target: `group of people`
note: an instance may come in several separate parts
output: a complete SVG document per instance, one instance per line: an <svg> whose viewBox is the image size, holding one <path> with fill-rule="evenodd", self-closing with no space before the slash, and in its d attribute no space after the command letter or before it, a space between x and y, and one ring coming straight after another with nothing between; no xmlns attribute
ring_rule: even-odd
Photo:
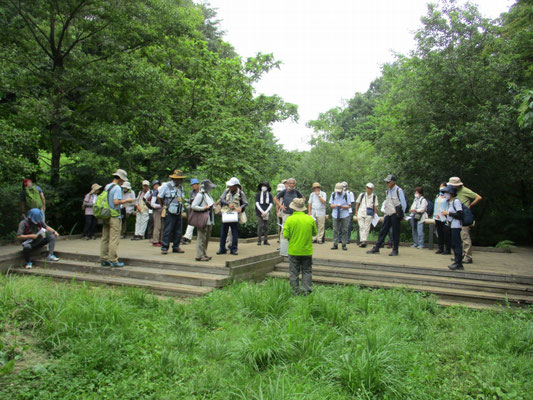
<svg viewBox="0 0 533 400"><path fill-rule="evenodd" d="M312 243L325 243L325 227L328 216L326 207L330 206L333 229L333 249L347 250L352 227L357 222L360 248L367 247L370 229L380 221L379 210L383 213L382 224L377 242L367 253L378 254L388 235L392 249L390 256L399 255L400 221L407 218L411 224L414 248L424 249L424 222L433 217L438 235L438 254L454 254L453 263L448 267L453 270L464 269L463 264L472 262L472 246L470 236L470 226L463 226L463 207L473 207L482 197L465 187L457 176L441 184L439 193L433 203L425 198L423 188L415 187L413 203L408 207L405 192L397 185L395 175L388 175L384 180L387 186L381 207L372 183L367 183L364 191L355 196L346 182L337 183L329 198L318 182L313 183L308 199L296 188L296 181L293 177L278 184L275 196L268 181L259 183L255 199L255 214L257 218L257 245L269 245L269 222L275 206L275 211L280 239L289 238L289 257L300 257L291 261L291 270L303 272L303 291L310 291L310 280L306 272L311 269ZM117 169L112 175L112 181L103 187L95 182L81 203L85 215L84 240L94 239L98 224L102 223L102 236L100 252L102 266L119 267L124 265L118 258L118 244L127 234L128 219L135 214L135 230L132 240L151 238L152 245L161 248L161 253L183 253L182 245L190 243L196 228L196 261L210 261L207 249L216 214L222 218L221 234L217 254L238 254L239 224L245 223L248 201L239 180L235 176L226 183L226 188L216 201L210 193L218 186L209 180L200 181L195 178L190 180L191 189L187 197L183 186L186 176L178 168L169 175L169 181L162 183L158 180L142 182L141 189L136 196L125 170ZM45 224L46 201L42 190L29 179L24 179L21 195L21 208L24 216L19 226L18 237L22 240L27 269L32 266L29 256L32 249L48 244L49 251L48 260L53 262L58 258L53 254L56 231ZM94 206L102 192L106 193L110 214L109 218L98 220L94 214ZM310 220L313 226L303 235L297 234L299 225L309 225ZM188 216L189 223L183 235L183 218ZM296 283L295 275L291 272L291 282ZM304 238L311 234L309 244Z"/></svg>

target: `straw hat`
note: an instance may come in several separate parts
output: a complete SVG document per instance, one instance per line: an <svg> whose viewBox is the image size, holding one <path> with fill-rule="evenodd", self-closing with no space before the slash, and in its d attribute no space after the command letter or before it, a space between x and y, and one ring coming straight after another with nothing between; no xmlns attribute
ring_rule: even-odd
<svg viewBox="0 0 533 400"><path fill-rule="evenodd" d="M460 181L462 180L458 177L451 177L447 183L447 185L456 186L461 186L464 184Z"/></svg>
<svg viewBox="0 0 533 400"><path fill-rule="evenodd" d="M296 198L290 203L289 207L295 211L302 212L302 211L306 211L305 202L303 198Z"/></svg>
<svg viewBox="0 0 533 400"><path fill-rule="evenodd" d="M342 183L337 183L335 186L335 191L339 192L343 191L344 188L343 187Z"/></svg>
<svg viewBox="0 0 533 400"><path fill-rule="evenodd" d="M187 177L185 175L184 177L182 170L178 169L175 169L173 172L173 174L169 175L169 178L176 179L183 179Z"/></svg>
<svg viewBox="0 0 533 400"><path fill-rule="evenodd" d="M97 192L100 188L101 190L102 186L96 183L95 183L93 184L92 184L90 193L92 193L90 194Z"/></svg>

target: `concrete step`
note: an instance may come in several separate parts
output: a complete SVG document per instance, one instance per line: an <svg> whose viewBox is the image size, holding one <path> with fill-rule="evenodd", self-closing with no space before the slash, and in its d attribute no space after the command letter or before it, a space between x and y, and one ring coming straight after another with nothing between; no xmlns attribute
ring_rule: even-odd
<svg viewBox="0 0 533 400"><path fill-rule="evenodd" d="M362 279L353 279L323 276L313 274L313 282L318 284L339 285L356 285L364 287L393 289L394 288L406 288L414 291L432 293L443 299L452 299L456 301L482 303L505 303L506 301L518 305L522 305L533 304L533 296L521 295L508 295L477 290L477 291L430 286L386 282ZM271 277L288 279L289 276L288 272L274 271L266 275Z"/></svg>
<svg viewBox="0 0 533 400"><path fill-rule="evenodd" d="M129 265L119 268L102 267L99 263L95 263L84 261L66 260L62 259L57 262L47 262L43 260L35 260L33 265L47 269L59 270L108 276L114 276L162 282L176 283L188 285L213 287L217 288L222 287L229 282L230 278L226 275L219 275L185 271L179 271L172 269L134 266Z"/></svg>
<svg viewBox="0 0 533 400"><path fill-rule="evenodd" d="M211 262L207 262L185 261L177 260L173 256L172 261L164 262L146 259L138 259L134 258L120 257L119 260L130 266L137 266L141 267L171 270L194 272L219 275L230 275L230 269L222 265L215 265ZM60 251L56 251L54 255L58 256L61 260L70 260L96 263L100 264L100 257L97 255L91 255Z"/></svg>
<svg viewBox="0 0 533 400"><path fill-rule="evenodd" d="M76 281L119 286L127 286L143 288L159 294L161 294L184 297L205 295L214 289L209 287L186 285L176 283L149 281L140 279L128 278L117 276L109 276L98 274L83 273L63 270L36 268L30 269L18 268L10 270L12 272L27 275L47 277L60 280Z"/></svg>
<svg viewBox="0 0 533 400"><path fill-rule="evenodd" d="M467 265L465 271L452 271L445 268L423 267L418 267L406 265L395 265L376 262L363 262L340 260L313 258L313 265L333 266L337 267L354 268L362 268L382 271L401 272L415 275L416 274L441 276L458 277L487 281L504 282L515 283L527 285L533 285L533 277L516 274L473 271L469 270Z"/></svg>
<svg viewBox="0 0 533 400"><path fill-rule="evenodd" d="M373 269L350 267L327 266L313 264L313 273L318 275L351 279L361 279L385 282L431 286L454 288L469 290L480 290L498 293L522 295L533 295L533 285L526 285L522 284L472 279L465 278L462 272L455 272L453 277L446 276L415 274L392 271L384 271ZM284 262L276 265L275 271L289 272L289 264Z"/></svg>

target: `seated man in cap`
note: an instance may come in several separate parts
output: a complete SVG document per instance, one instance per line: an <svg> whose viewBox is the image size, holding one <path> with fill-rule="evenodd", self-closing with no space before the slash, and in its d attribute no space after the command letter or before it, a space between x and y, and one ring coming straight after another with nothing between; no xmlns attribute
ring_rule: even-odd
<svg viewBox="0 0 533 400"><path fill-rule="evenodd" d="M378 201L377 196L373 193L374 185L371 183L367 183L366 188L366 192L360 193L356 201L356 213L358 225L359 226L360 242L359 246L363 248L367 246L367 242L370 229L373 218L378 212Z"/></svg>
<svg viewBox="0 0 533 400"><path fill-rule="evenodd" d="M312 238L317 235L317 227L312 217L305 214L306 208L304 198L295 198L289 205L293 212L285 221L283 232L284 238L289 240L288 252L289 262L290 283L295 294L309 294L312 290L312 259L313 249ZM301 288L299 276L301 272Z"/></svg>
<svg viewBox="0 0 533 400"><path fill-rule="evenodd" d="M136 199L135 205L136 209L136 219L135 232L134 236L131 240L142 240L145 234L149 219L150 206L147 198L149 194L150 183L147 179L142 182L142 189L139 193Z"/></svg>
<svg viewBox="0 0 533 400"><path fill-rule="evenodd" d="M321 187L320 183L316 182L312 186L314 191L309 195L308 214L310 215L315 219L318 233L317 236L313 237L313 243L324 243L325 235L326 207L327 203L326 202L327 196L325 192L321 191Z"/></svg>
<svg viewBox="0 0 533 400"><path fill-rule="evenodd" d="M172 180L167 182L160 187L158 191L157 198L159 203L164 209L165 219L161 249L161 254L167 254L171 241L173 244L173 253L185 253L180 247L182 232L184 190L182 186L183 179L185 178L181 170L177 169L168 177Z"/></svg>
<svg viewBox="0 0 533 400"><path fill-rule="evenodd" d="M392 226L393 245L393 249L389 256L398 256L398 252L400 237L400 223L404 216L407 205L404 192L400 187L396 185L396 179L393 175L389 175L384 179L387 184L386 197L383 206L384 213L385 215L383 224L381 228L379 237L377 242L373 248L366 253L369 254L377 254Z"/></svg>
<svg viewBox="0 0 533 400"><path fill-rule="evenodd" d="M111 218L103 220L103 224L100 253L102 266L111 267L121 267L125 264L118 261L118 246L120 242L121 228L122 223L121 216L121 205L134 203L134 198L123 199L123 191L121 186L127 181L127 172L121 169L117 169L113 174L113 178L112 182L106 185L104 189L107 193L109 205L111 212Z"/></svg>
<svg viewBox="0 0 533 400"><path fill-rule="evenodd" d="M20 222L17 232L17 238L23 241L22 243L23 249L23 255L26 263L25 268L30 269L32 268L32 263L30 257L32 250L48 244L48 255L46 259L48 261L58 261L59 259L54 255L55 239L59 234L52 228L48 226L44 221L44 214L39 208L34 208L29 210L27 217Z"/></svg>
<svg viewBox="0 0 533 400"><path fill-rule="evenodd" d="M459 177L451 177L447 183L447 185L455 187L457 191L457 198L459 201L470 209L481 201L483 197L464 186ZM461 234L463 253L463 258L462 263L469 264L473 262L472 255L472 243L470 235L470 228L473 226L463 226L461 230Z"/></svg>
<svg viewBox="0 0 533 400"><path fill-rule="evenodd" d="M349 221L350 217L349 209L351 208L351 200L343 189L342 183L337 183L335 187L335 191L331 194L329 204L332 209L333 229L333 241L334 241L332 249L334 250L338 249L338 245L339 237L342 242L342 249L347 251Z"/></svg>
<svg viewBox="0 0 533 400"><path fill-rule="evenodd" d="M240 219L240 214L244 213L245 209L248 204L245 194L242 190L240 182L236 177L232 177L226 184L227 188L221 195L219 201L221 206L221 211L223 214L227 213L230 215L235 212L238 214L238 219ZM238 255L238 227L239 223L238 221L234 222L222 222L219 251L215 254L219 255L226 254L226 242L229 229L231 229L232 239L230 250L230 254L234 255Z"/></svg>
<svg viewBox="0 0 533 400"><path fill-rule="evenodd" d="M189 210L191 206L194 200L194 199L199 192L199 183L198 179L194 178L190 180L191 188L188 203ZM183 236L182 239L182 244L187 244L191 243L193 234L194 232L194 226L190 225L187 225L186 232Z"/></svg>

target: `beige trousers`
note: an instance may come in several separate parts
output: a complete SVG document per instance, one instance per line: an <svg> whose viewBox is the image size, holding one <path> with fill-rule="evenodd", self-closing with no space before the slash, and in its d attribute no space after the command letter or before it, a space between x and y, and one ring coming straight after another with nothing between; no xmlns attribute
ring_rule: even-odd
<svg viewBox="0 0 533 400"><path fill-rule="evenodd" d="M461 236L463 248L463 261L471 261L472 259L472 243L470 235L470 226L466 227L462 227L461 232Z"/></svg>
<svg viewBox="0 0 533 400"><path fill-rule="evenodd" d="M313 241L318 240L322 241L323 239L324 241L325 227L326 217L325 215L323 216L315 216L316 220L317 230L317 236L313 237Z"/></svg>
<svg viewBox="0 0 533 400"><path fill-rule="evenodd" d="M360 237L360 241L365 243L368 239L368 237L373 217L369 216L364 216L366 217L358 217L357 221L359 226Z"/></svg>
<svg viewBox="0 0 533 400"><path fill-rule="evenodd" d="M202 229L197 228L196 254L196 258L207 257L207 251L210 235L211 237L212 225L207 225L206 228Z"/></svg>
<svg viewBox="0 0 533 400"><path fill-rule="evenodd" d="M122 221L120 218L112 217L108 220L103 220L103 226L101 242L101 247L100 251L101 261L107 261L115 263L118 262L118 248L120 240Z"/></svg>
<svg viewBox="0 0 533 400"><path fill-rule="evenodd" d="M153 228L152 243L160 243L162 238L162 219L161 217L162 209L154 209L153 216Z"/></svg>

